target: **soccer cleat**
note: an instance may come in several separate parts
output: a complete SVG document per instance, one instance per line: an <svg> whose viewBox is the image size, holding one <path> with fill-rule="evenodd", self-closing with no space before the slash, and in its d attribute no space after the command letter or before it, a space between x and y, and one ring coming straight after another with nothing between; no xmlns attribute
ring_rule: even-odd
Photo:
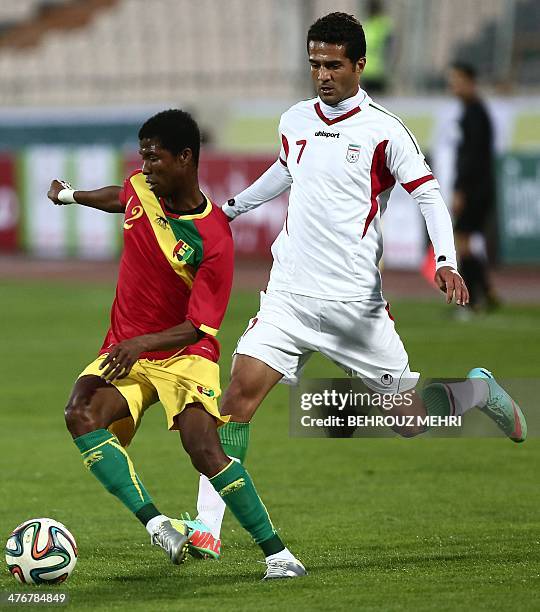
<svg viewBox="0 0 540 612"><path fill-rule="evenodd" d="M282 559L277 558L266 561L267 568L262 580L280 579L301 577L308 575L303 565L297 560L292 561L287 559Z"/></svg>
<svg viewBox="0 0 540 612"><path fill-rule="evenodd" d="M151 543L164 549L173 563L177 565L185 561L188 546L189 536L189 530L186 524L182 521L174 519L170 519L162 522L156 531L151 537Z"/></svg>
<svg viewBox="0 0 540 612"><path fill-rule="evenodd" d="M196 558L218 560L220 556L221 540L214 537L209 529L203 522L198 519L192 520L189 514L185 513L181 515L182 522L189 528L190 532L188 547L188 553Z"/></svg>
<svg viewBox="0 0 540 612"><path fill-rule="evenodd" d="M477 407L489 417L494 420L501 430L513 441L519 443L525 441L527 434L527 424L524 416L520 408L517 404L510 396L495 380L491 372L483 368L474 368L468 373L467 378L471 379L476 378L481 378L486 380L488 387L488 397L486 405Z"/></svg>

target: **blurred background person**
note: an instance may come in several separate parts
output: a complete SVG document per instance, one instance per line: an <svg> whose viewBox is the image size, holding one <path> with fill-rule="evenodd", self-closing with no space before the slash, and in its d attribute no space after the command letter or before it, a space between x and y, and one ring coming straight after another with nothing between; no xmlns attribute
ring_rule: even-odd
<svg viewBox="0 0 540 612"><path fill-rule="evenodd" d="M393 27L391 18L385 11L383 2L379 0L369 0L368 5L368 16L361 22L365 33L369 59L366 64L362 77L362 87L371 94L384 94L388 86L388 73L392 44L392 37Z"/></svg>
<svg viewBox="0 0 540 612"><path fill-rule="evenodd" d="M488 273L488 262L485 250L485 233L488 220L495 208L496 189L495 180L493 127L488 111L478 92L476 81L476 70L470 65L463 62L454 62L449 70L449 83L451 91L462 102L462 111L459 120L460 138L456 154L456 173L454 186L453 209L456 245L460 266L460 271L470 291L470 306L476 310L483 306L487 309L494 309L499 303ZM476 235L483 236L479 245L473 240Z"/></svg>

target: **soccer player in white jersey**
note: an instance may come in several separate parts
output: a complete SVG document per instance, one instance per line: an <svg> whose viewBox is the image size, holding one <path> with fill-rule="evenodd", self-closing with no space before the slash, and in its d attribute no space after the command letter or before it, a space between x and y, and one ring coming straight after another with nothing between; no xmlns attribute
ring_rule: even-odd
<svg viewBox="0 0 540 612"><path fill-rule="evenodd" d="M249 323L236 348L230 384L224 396L220 411L231 416L231 421L220 429L220 439L227 455L242 462L247 451L250 419L269 391L279 381L294 382L311 353L320 352L353 376L360 377L373 392L396 394L414 389L420 375L410 370L409 359L381 291L381 279L378 266L382 253L381 217L389 191L399 182L413 198L422 211L436 255L436 282L450 303L466 306L469 292L457 270L451 220L437 183L415 139L400 119L374 102L358 84L366 62L366 44L361 24L350 14L332 13L316 21L308 31L307 46L311 73L318 97L295 105L283 114L279 126L281 149L278 159L258 180L222 207L231 220L291 188L287 217L272 249L274 261L267 290L261 296L260 310ZM484 368L474 368L464 382L428 385L415 399L407 414L447 416L460 415L476 406L489 415L510 438L518 443L526 438L526 423L519 407ZM204 476L200 478L197 520L192 521L191 551L193 555L219 557L220 531L225 505ZM421 434L421 429L404 430L403 435Z"/></svg>

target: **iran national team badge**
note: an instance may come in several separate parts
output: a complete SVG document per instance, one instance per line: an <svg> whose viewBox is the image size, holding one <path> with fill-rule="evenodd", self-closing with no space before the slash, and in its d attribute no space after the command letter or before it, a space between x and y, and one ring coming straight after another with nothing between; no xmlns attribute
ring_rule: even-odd
<svg viewBox="0 0 540 612"><path fill-rule="evenodd" d="M194 253L194 249L189 245L185 242L180 239L174 248L173 254L179 261L183 262L187 262Z"/></svg>
<svg viewBox="0 0 540 612"><path fill-rule="evenodd" d="M349 163L356 163L359 159L360 149L360 145L353 144L349 144L347 151L347 155L346 158Z"/></svg>

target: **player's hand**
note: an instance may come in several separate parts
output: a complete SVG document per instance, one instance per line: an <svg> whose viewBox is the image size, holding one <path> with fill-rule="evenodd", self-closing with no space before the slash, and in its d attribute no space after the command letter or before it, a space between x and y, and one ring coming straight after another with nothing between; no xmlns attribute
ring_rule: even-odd
<svg viewBox="0 0 540 612"><path fill-rule="evenodd" d="M141 337L136 337L123 341L111 347L108 354L99 367L102 370L101 377L108 382L126 377L144 349L143 343Z"/></svg>
<svg viewBox="0 0 540 612"><path fill-rule="evenodd" d="M64 189L71 189L71 186L65 181L54 179L51 183L47 196L55 205L66 205L66 203L62 202L58 199L58 194Z"/></svg>
<svg viewBox="0 0 540 612"><path fill-rule="evenodd" d="M469 292L463 279L456 270L448 266L443 266L437 270L434 278L435 282L442 292L446 293L446 301L449 305L454 297L457 305L464 306L469 303Z"/></svg>

